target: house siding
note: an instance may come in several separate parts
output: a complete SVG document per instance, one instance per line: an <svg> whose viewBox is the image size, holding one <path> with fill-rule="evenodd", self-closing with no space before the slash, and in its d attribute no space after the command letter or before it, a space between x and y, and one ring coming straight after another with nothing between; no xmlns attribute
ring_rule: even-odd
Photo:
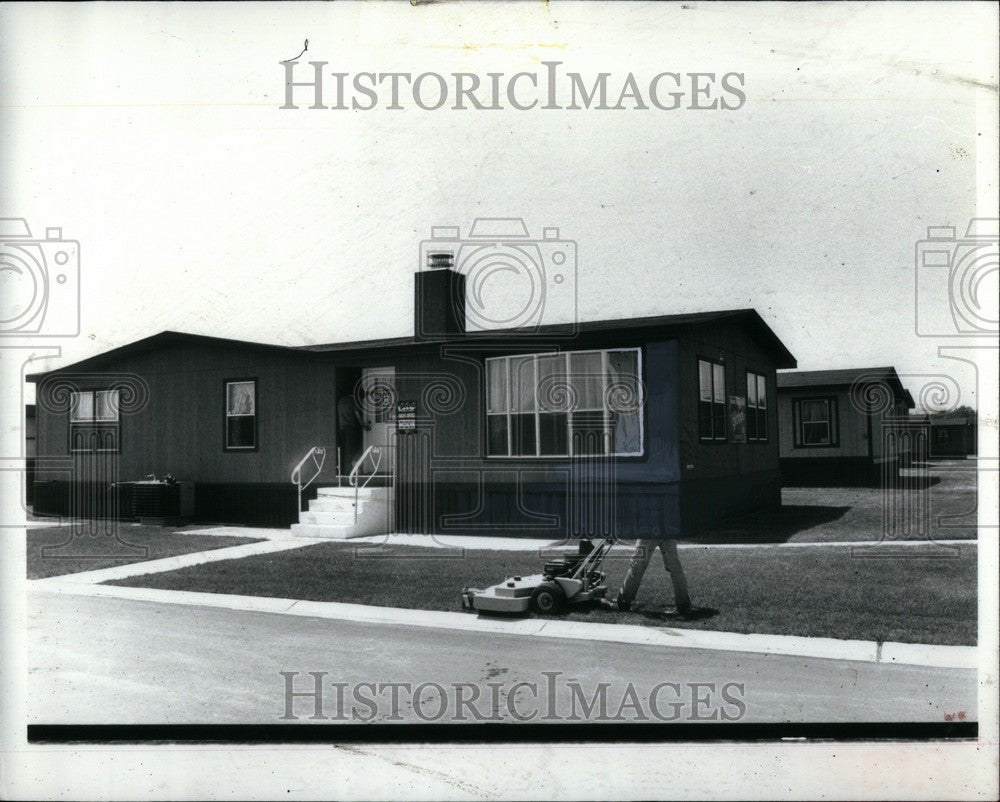
<svg viewBox="0 0 1000 802"><path fill-rule="evenodd" d="M728 324L697 329L681 340L680 361L680 459L682 498L682 525L685 532L696 532L715 525L730 515L764 507L781 505L776 378L773 357L739 326ZM732 442L727 435L727 442L704 442L699 439L698 422L699 381L698 374L699 357L721 361L725 368L726 396L746 396L746 375L748 371L763 374L766 380L768 440L743 443Z"/></svg>
<svg viewBox="0 0 1000 802"><path fill-rule="evenodd" d="M396 373L393 403L416 402L416 430L396 433L396 530L418 532L472 532L553 537L614 533L622 537L687 534L708 527L733 513L780 503L774 354L744 326L715 322L668 331L606 329L546 343L513 339L506 344L461 341L453 344L419 343L325 351L302 351L196 339L154 343L101 361L99 372L74 374L72 367L40 378L39 453L49 458L49 467L38 472L36 512L79 515L79 487L91 487L90 513L130 517L127 485L110 490L111 483L167 475L195 483L195 517L200 521L286 526L298 520L299 500L290 479L292 468L316 445L327 449L325 470L303 496L306 503L320 485L335 483L337 442L336 399L353 388L359 368L392 367ZM640 348L645 393L643 454L635 457L499 458L485 456L485 358L493 356L606 348ZM769 400L767 442L703 444L697 440L697 355L709 351L724 358L728 394L745 395L746 370L765 374ZM111 376L140 382L145 402L121 414L119 453L70 455L68 403L48 394L59 381L84 389L103 389ZM249 378L257 380L257 448L249 452L224 450L224 382Z"/></svg>

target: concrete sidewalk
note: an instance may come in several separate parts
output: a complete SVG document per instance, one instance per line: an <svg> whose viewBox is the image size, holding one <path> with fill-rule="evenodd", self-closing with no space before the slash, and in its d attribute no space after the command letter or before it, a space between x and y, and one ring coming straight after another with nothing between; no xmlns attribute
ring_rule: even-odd
<svg viewBox="0 0 1000 802"><path fill-rule="evenodd" d="M127 587L96 584L91 576L80 580L75 575L28 581L29 590L45 593L90 596L266 613L380 625L394 625L455 631L535 636L545 638L598 641L639 645L654 645L678 648L795 656L851 661L969 669L978 666L977 647L913 644L760 634L751 634L633 625L592 623L535 618L504 618L458 613L276 598ZM116 571L135 567L123 566L106 571Z"/></svg>
<svg viewBox="0 0 1000 802"><path fill-rule="evenodd" d="M315 539L308 542L317 542L416 547L470 551L481 550L494 551L537 552L576 548L576 541L528 538L463 535L427 535L392 533L343 540ZM977 541L968 539L928 540L884 540L747 543L715 543L679 542L678 549L716 549L805 548L848 547L857 548L892 547L913 548L937 546L976 545ZM262 529L225 526L185 530L183 534L212 536L253 537L274 540L301 539L291 535L289 529ZM635 542L625 539L614 547L615 550L632 550Z"/></svg>

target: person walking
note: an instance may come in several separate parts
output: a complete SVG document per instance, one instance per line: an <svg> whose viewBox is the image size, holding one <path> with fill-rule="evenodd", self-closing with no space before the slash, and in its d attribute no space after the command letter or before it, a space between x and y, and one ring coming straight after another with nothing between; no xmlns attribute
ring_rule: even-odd
<svg viewBox="0 0 1000 802"><path fill-rule="evenodd" d="M673 587L675 607L666 611L668 615L686 615L692 610L686 577L678 555L677 540L666 538L638 539L625 578L617 596L614 600L604 600L605 606L611 609L622 611L630 610L654 551L659 547L665 568L671 579Z"/></svg>

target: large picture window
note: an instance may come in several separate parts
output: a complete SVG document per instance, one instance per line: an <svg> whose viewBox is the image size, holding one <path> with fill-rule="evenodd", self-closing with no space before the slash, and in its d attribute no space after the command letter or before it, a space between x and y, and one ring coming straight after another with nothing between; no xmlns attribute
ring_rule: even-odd
<svg viewBox="0 0 1000 802"><path fill-rule="evenodd" d="M768 437L766 379L764 375L752 372L747 372L747 441L766 441Z"/></svg>
<svg viewBox="0 0 1000 802"><path fill-rule="evenodd" d="M725 368L722 363L701 359L698 362L699 374L699 439L703 441L725 441L727 436L727 411L725 377Z"/></svg>
<svg viewBox="0 0 1000 802"><path fill-rule="evenodd" d="M838 446L839 430L836 398L803 398L793 400L793 409L795 440L795 447L827 447Z"/></svg>
<svg viewBox="0 0 1000 802"><path fill-rule="evenodd" d="M490 358L486 360L487 455L496 457L639 456L643 454L643 404L641 380L641 353L639 349L613 349Z"/></svg>
<svg viewBox="0 0 1000 802"><path fill-rule="evenodd" d="M229 381L225 382L225 450L255 450L257 446L257 387L255 378L245 380Z"/></svg>
<svg viewBox="0 0 1000 802"><path fill-rule="evenodd" d="M119 448L119 390L92 390L73 392L70 397L70 452L117 452Z"/></svg>

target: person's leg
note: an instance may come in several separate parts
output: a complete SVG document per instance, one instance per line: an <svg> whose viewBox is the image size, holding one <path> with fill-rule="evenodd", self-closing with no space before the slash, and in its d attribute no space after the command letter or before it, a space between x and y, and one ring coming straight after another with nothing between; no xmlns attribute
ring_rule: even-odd
<svg viewBox="0 0 1000 802"><path fill-rule="evenodd" d="M665 568L669 574L673 585L675 604L679 612L684 612L690 609L691 604L686 577L678 553L676 540L666 539L659 541L659 545Z"/></svg>
<svg viewBox="0 0 1000 802"><path fill-rule="evenodd" d="M656 545L656 541L639 539L637 543L628 567L626 575L616 601L630 605L636 596L644 574Z"/></svg>

